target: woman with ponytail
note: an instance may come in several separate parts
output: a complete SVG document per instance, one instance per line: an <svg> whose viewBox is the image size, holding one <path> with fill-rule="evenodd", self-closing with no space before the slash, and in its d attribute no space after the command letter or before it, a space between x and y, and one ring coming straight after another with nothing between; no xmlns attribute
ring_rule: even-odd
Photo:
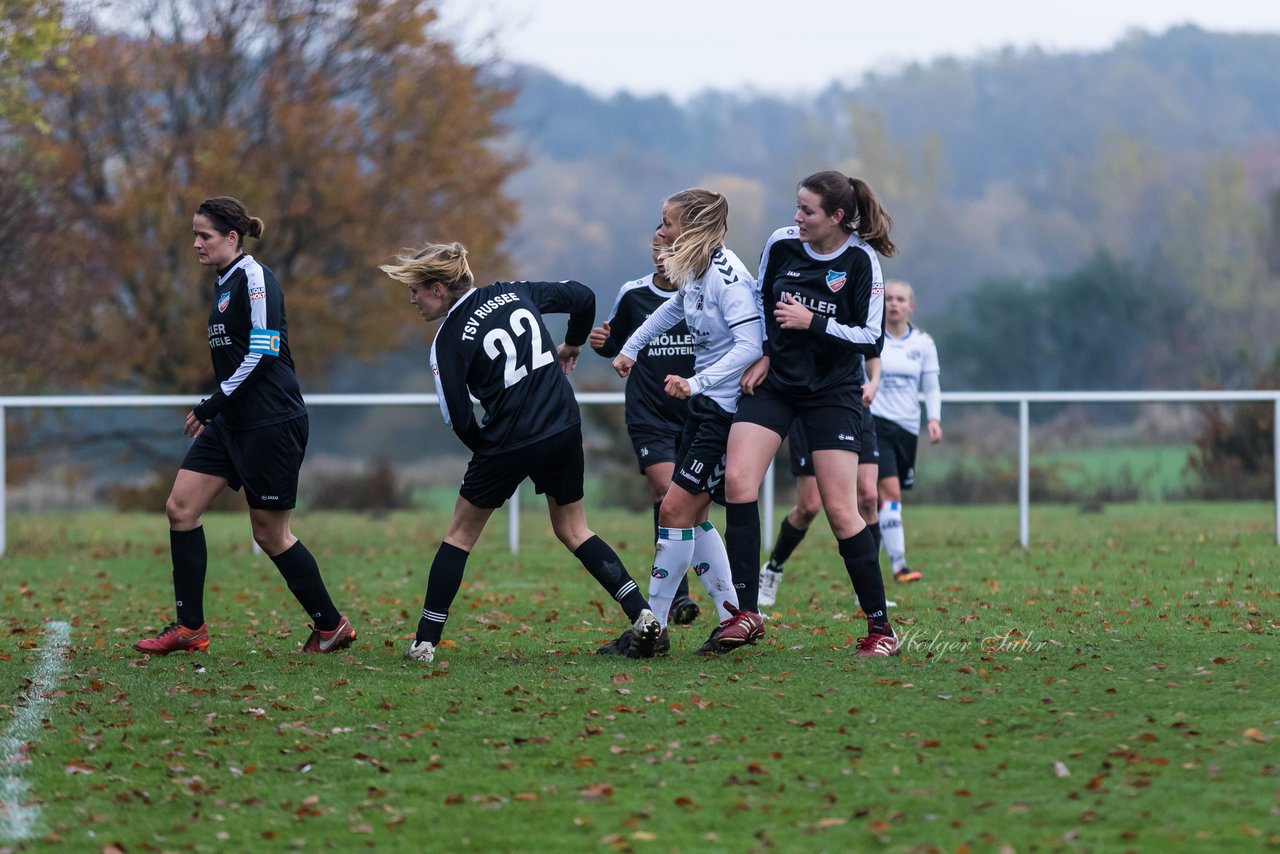
<svg viewBox="0 0 1280 854"><path fill-rule="evenodd" d="M729 435L726 476L726 539L741 610L735 623L723 630L720 639L745 637L747 643L763 635L763 622L758 612L760 529L757 494L765 473L794 421L800 423L807 438L822 504L859 603L868 620L868 633L856 644L859 656L896 655L899 643L888 620L884 587L878 564L878 545L858 509L859 454L869 445L870 419L862 400L863 361L880 355L884 333L884 286L879 257L892 257L898 250L889 237L893 222L867 183L830 169L807 177L798 185L794 225L777 230L767 241L760 260L759 278L766 319L765 356L742 376L743 397Z"/></svg>
<svg viewBox="0 0 1280 854"><path fill-rule="evenodd" d="M156 636L137 641L135 650L159 656L176 651L203 651L210 643L202 605L207 553L201 517L223 488L244 489L255 541L273 561L294 596L315 623L301 651L326 654L350 646L357 634L331 600L313 555L290 531L290 516L296 502L298 478L308 439L308 413L299 387L289 347L283 292L273 272L244 251L244 239L261 238L265 226L234 198L223 196L205 200L193 216L194 249L199 263L215 272L207 337L218 389L186 415L184 433L195 440L181 465L167 502L177 618Z"/></svg>

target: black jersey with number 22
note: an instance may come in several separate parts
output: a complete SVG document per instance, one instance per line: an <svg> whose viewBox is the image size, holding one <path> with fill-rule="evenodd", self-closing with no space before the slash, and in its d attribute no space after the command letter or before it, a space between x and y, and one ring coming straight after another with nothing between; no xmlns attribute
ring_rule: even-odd
<svg viewBox="0 0 1280 854"><path fill-rule="evenodd" d="M453 305L438 331L431 349L431 363L444 418L467 447L479 455L515 450L580 424L580 415L573 391L560 366L554 340L543 322L542 313L568 313L570 317L564 343L580 347L587 337L594 319L594 293L578 282L498 282L473 290ZM478 399L484 415L477 421L470 398Z"/></svg>

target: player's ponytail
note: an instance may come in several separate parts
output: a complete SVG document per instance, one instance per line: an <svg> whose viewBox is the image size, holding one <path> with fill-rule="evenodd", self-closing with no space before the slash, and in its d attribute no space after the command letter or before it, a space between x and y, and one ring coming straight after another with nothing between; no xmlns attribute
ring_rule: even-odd
<svg viewBox="0 0 1280 854"><path fill-rule="evenodd" d="M849 181L859 217L852 227L882 257L894 257L897 253L897 248L889 236L893 226L893 219L881 204L869 185L860 179L850 177Z"/></svg>
<svg viewBox="0 0 1280 854"><path fill-rule="evenodd" d="M666 277L680 287L705 273L709 267L713 253L723 246L728 224L728 203L723 194L705 189L695 188L685 190L672 195L665 202L663 206L675 208L681 224L681 231L662 260Z"/></svg>

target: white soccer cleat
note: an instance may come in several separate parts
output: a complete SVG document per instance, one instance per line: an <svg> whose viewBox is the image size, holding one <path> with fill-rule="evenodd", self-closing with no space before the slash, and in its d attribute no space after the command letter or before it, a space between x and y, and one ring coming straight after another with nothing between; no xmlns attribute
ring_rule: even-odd
<svg viewBox="0 0 1280 854"><path fill-rule="evenodd" d="M633 640L630 650L626 653L627 657L642 658L650 658L654 656L657 642L662 632L662 627L660 622L652 611L644 608L639 614L632 627Z"/></svg>
<svg viewBox="0 0 1280 854"><path fill-rule="evenodd" d="M778 590L784 574L771 568L775 565L771 561L761 566L759 581L758 604L763 607L770 607L775 604Z"/></svg>
<svg viewBox="0 0 1280 854"><path fill-rule="evenodd" d="M403 654L403 659L426 663L430 663L434 661L435 647L433 643L424 641L420 642L414 640L407 651Z"/></svg>

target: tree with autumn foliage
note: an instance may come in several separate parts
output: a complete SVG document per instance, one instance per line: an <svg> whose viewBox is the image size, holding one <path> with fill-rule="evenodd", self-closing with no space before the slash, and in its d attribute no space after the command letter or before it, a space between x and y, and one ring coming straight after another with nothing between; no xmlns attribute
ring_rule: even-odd
<svg viewBox="0 0 1280 854"><path fill-rule="evenodd" d="M435 5L417 0L267 0L239 5L202 0L144 0L113 17L111 30L88 20L78 26L96 36L74 51L79 77L36 75L47 136L35 139L47 222L21 238L75 246L65 264L12 287L59 293L57 305L35 298L24 320L65 324L95 365L81 375L81 387L105 386L153 391L196 391L211 378L204 346L208 280L191 251L191 215L204 198L235 195L266 222L265 235L249 249L276 272L288 295L291 349L309 385L340 357L376 355L399 348L420 325L404 305L404 294L375 273L377 264L400 248L429 239L463 240L499 274L504 261L499 246L517 211L501 188L518 163L494 145L502 130L494 118L511 96L481 80L482 68L462 61L437 31Z"/></svg>

